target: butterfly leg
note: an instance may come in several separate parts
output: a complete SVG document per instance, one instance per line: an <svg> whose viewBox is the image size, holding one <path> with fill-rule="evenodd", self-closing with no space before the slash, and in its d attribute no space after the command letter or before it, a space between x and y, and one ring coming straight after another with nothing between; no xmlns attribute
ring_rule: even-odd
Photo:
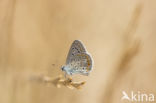
<svg viewBox="0 0 156 103"><path fill-rule="evenodd" d="M67 79L67 73L65 73L65 79Z"/></svg>

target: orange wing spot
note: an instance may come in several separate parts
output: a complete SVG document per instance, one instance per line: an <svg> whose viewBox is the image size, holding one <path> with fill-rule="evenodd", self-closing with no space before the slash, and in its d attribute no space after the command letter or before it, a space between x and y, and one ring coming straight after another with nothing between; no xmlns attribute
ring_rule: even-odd
<svg viewBox="0 0 156 103"><path fill-rule="evenodd" d="M87 67L87 71L91 70L89 68L90 64L88 56L86 55L88 66Z"/></svg>
<svg viewBox="0 0 156 103"><path fill-rule="evenodd" d="M87 60L87 64L88 64L87 68L86 68L88 72L90 70L89 67L91 65L90 60L87 55L81 54L77 55L80 56L85 56Z"/></svg>

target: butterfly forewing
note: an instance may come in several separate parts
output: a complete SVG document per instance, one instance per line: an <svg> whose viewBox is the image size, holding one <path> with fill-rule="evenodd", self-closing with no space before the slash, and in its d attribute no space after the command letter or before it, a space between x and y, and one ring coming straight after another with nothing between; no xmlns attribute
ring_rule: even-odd
<svg viewBox="0 0 156 103"><path fill-rule="evenodd" d="M82 41L76 40L72 43L72 44L69 51L66 61L66 65L72 62L73 58L75 58L75 55L83 53L86 53L86 49L85 48L81 42Z"/></svg>

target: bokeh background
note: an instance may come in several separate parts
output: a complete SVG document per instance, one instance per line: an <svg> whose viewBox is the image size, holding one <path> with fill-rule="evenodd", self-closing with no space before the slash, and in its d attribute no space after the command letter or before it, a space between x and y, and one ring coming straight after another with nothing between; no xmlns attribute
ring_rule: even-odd
<svg viewBox="0 0 156 103"><path fill-rule="evenodd" d="M129 103L129 101L121 101L122 91L131 92L131 91L145 93L152 93L156 95L156 38L156 0L0 0L0 103L125 103ZM76 39L81 40L84 44L89 52L91 53L94 60L94 69L87 79L87 82L81 90L74 89L72 90L66 87L58 88L52 84L50 85L45 85L44 83L36 82L30 80L33 76L44 75L54 78L62 73L60 67L65 64L66 57L71 44Z"/></svg>

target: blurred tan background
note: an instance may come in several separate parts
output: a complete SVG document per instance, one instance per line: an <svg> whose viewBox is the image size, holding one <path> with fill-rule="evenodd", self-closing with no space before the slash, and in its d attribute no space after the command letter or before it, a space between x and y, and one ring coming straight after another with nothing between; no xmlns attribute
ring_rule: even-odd
<svg viewBox="0 0 156 103"><path fill-rule="evenodd" d="M126 101L121 101L122 91L136 91L134 92L140 91L143 93L152 93L156 95L156 38L156 0L59 0L0 0L0 103L126 103L130 103ZM69 48L74 39L81 40L85 45L88 51L91 53L94 60L94 69L91 74L87 79L87 82L81 90L76 89L72 90L66 87L57 88L53 85L48 86L42 83L37 83L30 81L30 78L35 75L45 75L54 78L62 73L60 69L61 65L64 65Z"/></svg>

